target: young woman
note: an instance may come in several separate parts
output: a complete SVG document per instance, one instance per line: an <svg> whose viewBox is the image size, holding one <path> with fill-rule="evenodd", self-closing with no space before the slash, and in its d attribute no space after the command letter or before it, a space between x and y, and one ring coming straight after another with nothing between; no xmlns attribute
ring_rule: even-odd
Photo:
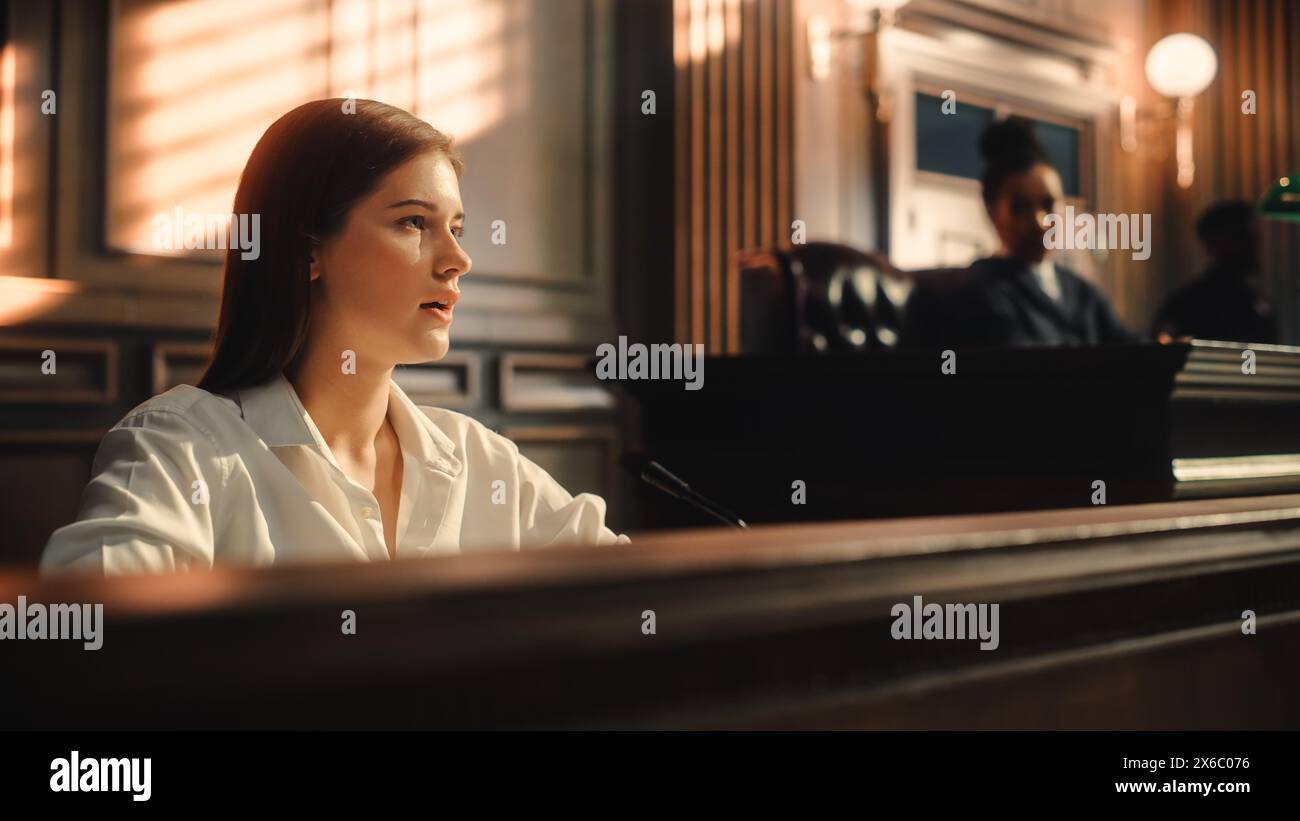
<svg viewBox="0 0 1300 821"><path fill-rule="evenodd" d="M990 125L981 136L979 148L984 164L981 184L983 201L1001 244L996 255L978 260L962 271L918 275L916 288L906 304L900 345L1034 346L1111 344L1136 341L1136 337L1119 322L1104 295L1080 276L1052 262L1044 241L1048 228L1047 217L1064 197L1061 180L1034 134L1030 121L1014 117Z"/></svg>
<svg viewBox="0 0 1300 821"><path fill-rule="evenodd" d="M588 493L573 497L507 440L464 414L414 405L391 378L395 365L435 361L447 353L453 316L471 260L460 245L464 215L458 185L461 163L447 137L408 112L374 101L329 99L304 104L276 120L254 148L239 182L234 212L260 215L262 248L256 259L243 259L238 248L227 252L221 310L212 360L197 387L181 385L136 407L104 437L76 521L52 533L42 560L42 570L82 569L107 574L335 560L374 561L485 549L628 541L604 526L605 501Z"/></svg>

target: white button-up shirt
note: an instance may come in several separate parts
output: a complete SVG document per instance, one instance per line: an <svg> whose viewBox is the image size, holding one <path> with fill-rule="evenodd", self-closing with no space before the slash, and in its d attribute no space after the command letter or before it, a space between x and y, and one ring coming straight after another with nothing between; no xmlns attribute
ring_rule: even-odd
<svg viewBox="0 0 1300 821"><path fill-rule="evenodd" d="M178 386L137 406L106 434L98 450L76 521L53 532L41 560L42 571L83 570L112 574L203 568L218 564L257 565L341 560L380 561L390 560L376 497L342 471L288 379L281 375L265 384L219 396L189 385ZM415 405L391 379L388 412L403 454L402 487L396 527L396 558L451 554L478 549L526 548L566 543L600 544L629 541L604 526L605 501L594 494L571 495L541 468L521 454L515 444L462 413Z"/></svg>
<svg viewBox="0 0 1300 821"><path fill-rule="evenodd" d="M1045 259L1031 266L1034 275L1041 289L1054 301L1061 302L1062 294L1057 273L1053 263L1050 259Z"/></svg>

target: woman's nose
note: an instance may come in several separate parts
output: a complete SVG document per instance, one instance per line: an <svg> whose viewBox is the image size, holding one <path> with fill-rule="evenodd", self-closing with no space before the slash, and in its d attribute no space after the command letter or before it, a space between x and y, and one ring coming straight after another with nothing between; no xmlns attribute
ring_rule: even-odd
<svg viewBox="0 0 1300 821"><path fill-rule="evenodd" d="M459 249L459 260L458 273L462 276L468 273L472 267L472 260L468 254L463 249Z"/></svg>
<svg viewBox="0 0 1300 821"><path fill-rule="evenodd" d="M439 260L438 271L442 277L456 276L462 276L468 273L472 265L472 261L467 252L458 243L454 243L452 248Z"/></svg>

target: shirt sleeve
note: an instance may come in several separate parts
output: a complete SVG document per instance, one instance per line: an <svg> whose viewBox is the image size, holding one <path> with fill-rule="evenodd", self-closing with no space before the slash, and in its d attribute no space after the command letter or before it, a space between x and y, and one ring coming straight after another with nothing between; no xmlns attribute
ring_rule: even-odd
<svg viewBox="0 0 1300 821"><path fill-rule="evenodd" d="M41 573L88 572L112 575L166 571L213 566L215 537L214 504L219 500L227 478L227 467L212 437L175 410L151 410L127 417L105 435L94 458L91 479L84 491L76 521L53 532L41 558Z"/></svg>
<svg viewBox="0 0 1300 821"><path fill-rule="evenodd" d="M617 534L604 525L606 503L602 497L584 492L573 496L545 471L521 453L518 457L519 486L521 490L520 505L520 522L521 547L526 548L565 544L599 544L630 543L627 535Z"/></svg>

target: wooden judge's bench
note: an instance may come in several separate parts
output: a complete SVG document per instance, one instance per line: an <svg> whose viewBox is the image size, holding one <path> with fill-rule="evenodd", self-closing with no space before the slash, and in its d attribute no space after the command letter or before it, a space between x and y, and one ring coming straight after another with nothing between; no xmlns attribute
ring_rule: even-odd
<svg viewBox="0 0 1300 821"><path fill-rule="evenodd" d="M1300 348L1199 341L1188 344L1142 344L1086 348L963 349L946 358L940 350L903 350L811 356L754 355L705 358L702 390L683 390L683 383L663 380L622 382L643 413L639 449L689 482L694 489L751 522L791 522L1082 507L1300 491ZM644 525L682 527L710 520L673 501L650 498Z"/></svg>
<svg viewBox="0 0 1300 821"><path fill-rule="evenodd" d="M1300 493L1292 492L1300 442L1296 350L1257 348L1254 374L1242 374L1240 347L1200 345L1078 351L976 352L959 357L957 375L940 374L937 353L706 363L704 390L688 393L670 383L639 385L645 450L720 502L761 526L640 532L629 546L486 553L389 564L235 570L152 578L41 581L19 570L0 573L0 601L103 602L106 620L102 650L86 652L78 641L3 641L0 727L83 728L509 728L1297 728L1300 713ZM997 605L996 641L900 629L900 607ZM806 505L791 503L793 480L806 481ZM1106 481L1106 504L1092 503L1095 480ZM343 634L344 610L355 614L356 635Z"/></svg>

